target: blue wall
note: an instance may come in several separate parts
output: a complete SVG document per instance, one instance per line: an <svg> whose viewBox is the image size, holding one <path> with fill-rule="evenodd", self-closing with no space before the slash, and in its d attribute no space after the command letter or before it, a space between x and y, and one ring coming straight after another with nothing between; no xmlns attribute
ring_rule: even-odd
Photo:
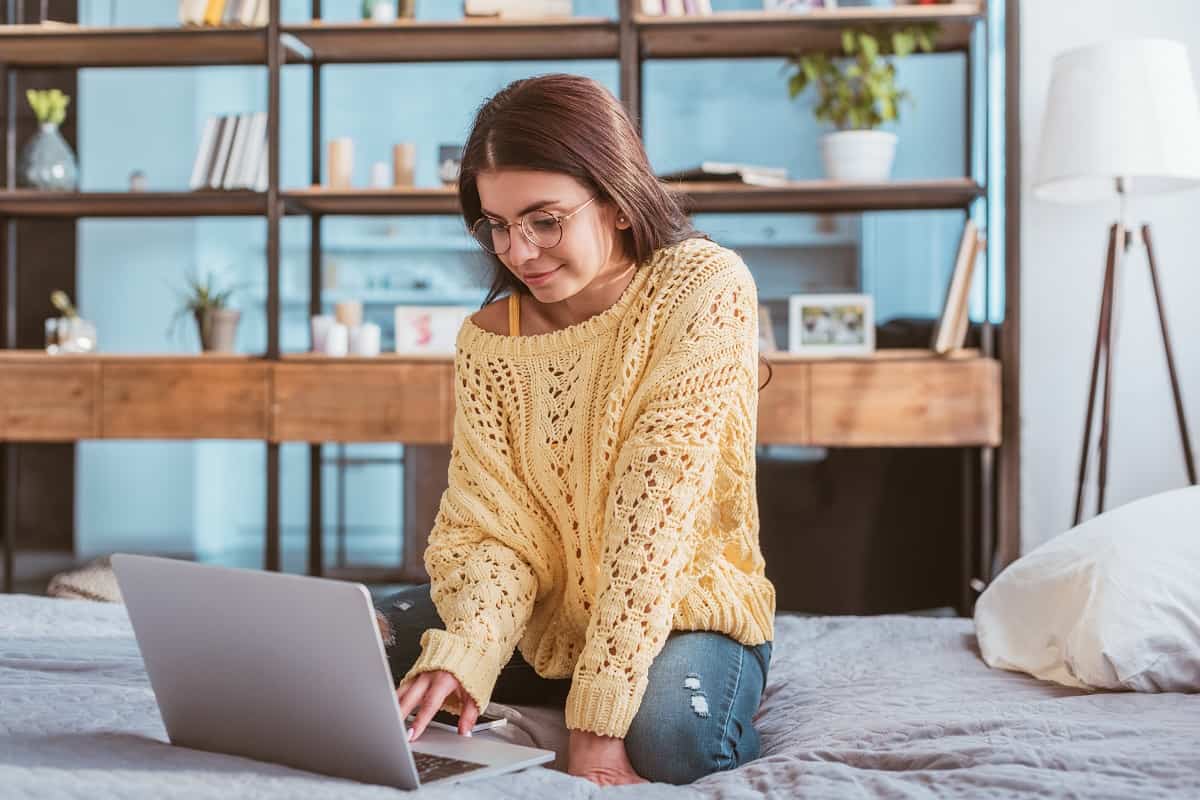
<svg viewBox="0 0 1200 800"><path fill-rule="evenodd" d="M85 555L123 549L189 554L232 563L259 564L264 516L264 445L257 442L87 442L79 446L77 522L78 549ZM265 349L265 221L242 219L88 221L79 224L79 299L82 310L97 320L106 352L194 352L195 334L186 324L167 336L178 287L186 273L209 269L247 286L238 297L244 315L238 349L250 353ZM963 216L956 211L857 215L699 215L696 225L744 254L766 300L801 291L871 291L880 321L899 315L934 315L939 311ZM811 97L789 102L779 60L650 62L645 68L644 133L651 162L661 172L708 159L784 165L795 178L820 177L819 126L811 117ZM82 71L77 102L82 186L87 190L124 189L131 170L142 169L153 189L184 189L204 120L210 115L261 110L267 105L265 68L230 68ZM590 75L616 91L619 78L615 62L508 63L333 66L324 70L323 135L354 137L356 153L355 183L366 184L371 161L389 161L394 141L417 142L417 184L436 185L434 154L439 143L462 143L477 105L512 79L560 69ZM480 302L483 275L455 217L330 219L325 222L327 300L346 295L378 300L367 311L389 328L390 307L403 298L402 286L414 276L430 279L446 302ZM913 57L899 64L899 80L916 98L902 110L896 178L959 176L963 173L964 58L960 53ZM400 466L355 467L347 475L345 509L353 531L351 561L390 561L400 552ZM308 185L310 68L289 65L282 80L282 182L285 187ZM306 349L308 221L286 220L283 227L283 347L287 352ZM282 515L286 569L303 569L307 505L307 447L283 446ZM81 0L83 24L175 25L175 4L157 0ZM418 16L452 18L460 14L461 2L418 0ZM325 468L327 536L332 537L338 491L333 467ZM612 16L614 0L575 0L576 14ZM323 3L328 19L356 19L359 0ZM349 455L400 456L400 445L349 446ZM283 0L285 20L305 19L308 2ZM758 0L713 3L718 10L762 7Z"/></svg>

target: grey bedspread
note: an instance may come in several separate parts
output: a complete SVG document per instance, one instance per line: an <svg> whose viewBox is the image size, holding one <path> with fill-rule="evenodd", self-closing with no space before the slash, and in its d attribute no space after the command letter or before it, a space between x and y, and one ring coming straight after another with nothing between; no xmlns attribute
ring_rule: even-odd
<svg viewBox="0 0 1200 800"><path fill-rule="evenodd" d="M553 770L538 768L489 782L422 790L418 796L440 798L553 797L558 800L603 796L648 798L773 796L790 798L1065 797L1096 798L1200 797L1200 695L1086 694L1019 675L989 670L979 659L970 621L903 617L811 619L780 617L769 685L758 719L765 750L761 759L735 771L711 776L689 787L652 786L603 789ZM158 798L162 797L373 798L415 796L241 759L168 746L123 606L12 595L0 598L0 797Z"/></svg>

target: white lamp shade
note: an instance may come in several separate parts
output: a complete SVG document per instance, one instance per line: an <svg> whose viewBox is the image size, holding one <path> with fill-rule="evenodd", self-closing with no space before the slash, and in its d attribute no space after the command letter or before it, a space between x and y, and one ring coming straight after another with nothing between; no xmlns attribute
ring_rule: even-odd
<svg viewBox="0 0 1200 800"><path fill-rule="evenodd" d="M1185 46L1168 39L1114 41L1067 51L1055 59L1045 114L1034 184L1037 197L1065 204L1095 202L1117 195L1116 179L1122 177L1126 194L1148 194L1189 188L1200 184L1200 108Z"/></svg>

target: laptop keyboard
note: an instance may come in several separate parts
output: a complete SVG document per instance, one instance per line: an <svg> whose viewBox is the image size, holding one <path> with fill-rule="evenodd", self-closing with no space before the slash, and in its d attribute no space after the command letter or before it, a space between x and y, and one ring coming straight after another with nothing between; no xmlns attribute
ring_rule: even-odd
<svg viewBox="0 0 1200 800"><path fill-rule="evenodd" d="M422 752L413 752L412 754L420 781L424 783L484 768L486 765L478 763L449 758Z"/></svg>

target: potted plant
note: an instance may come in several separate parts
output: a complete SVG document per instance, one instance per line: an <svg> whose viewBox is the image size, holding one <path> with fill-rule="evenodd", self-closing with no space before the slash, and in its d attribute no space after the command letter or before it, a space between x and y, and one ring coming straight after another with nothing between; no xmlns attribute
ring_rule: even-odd
<svg viewBox="0 0 1200 800"><path fill-rule="evenodd" d="M931 52L938 28L937 24L923 24L885 31L862 29L847 29L842 32L842 53L834 56L822 52L796 55L788 59L788 65L793 71L788 80L789 95L794 100L811 85L818 92L813 114L818 120L834 124L838 130L822 136L822 154L826 176L837 181L878 182L889 179L897 142L897 134L877 129L884 123L897 121L899 104L910 96L896 86L894 57L906 56L918 50Z"/></svg>
<svg viewBox="0 0 1200 800"><path fill-rule="evenodd" d="M214 275L209 273L202 279L194 276L187 278L186 288L181 297L181 304L173 321L175 325L183 318L190 315L195 319L203 352L234 352L237 328L240 320L240 311L227 307L235 287L217 288Z"/></svg>
<svg viewBox="0 0 1200 800"><path fill-rule="evenodd" d="M21 186L47 190L74 191L78 184L78 172L75 155L59 131L59 127L65 118L70 98L60 90L31 90L26 91L27 100L39 123L39 129L22 149L17 167L17 177Z"/></svg>

